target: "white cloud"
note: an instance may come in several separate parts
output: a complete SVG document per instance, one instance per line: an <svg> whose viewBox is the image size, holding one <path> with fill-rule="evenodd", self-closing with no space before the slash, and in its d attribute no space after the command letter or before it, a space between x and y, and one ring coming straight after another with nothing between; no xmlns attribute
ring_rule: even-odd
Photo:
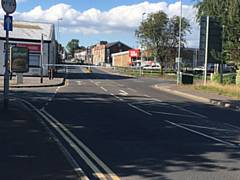
<svg viewBox="0 0 240 180"><path fill-rule="evenodd" d="M45 21L54 23L58 23L57 22L59 18L64 18L61 22L61 31L67 33L71 32L72 33L88 35L94 34L115 33L124 32L133 33L140 23L142 19L142 13L152 13L161 10L168 14L170 17L179 14L179 10L180 6L179 2L174 3L170 4L166 2L151 3L147 1L141 3L125 6L119 6L111 9L107 11L101 11L97 9L93 8L87 10L82 12L76 10L70 5L62 3L53 6L47 9L42 9L42 7L38 6L27 12L19 13L15 13L15 18L17 19L35 21ZM196 23L195 19L196 9L191 5L183 5L183 16L190 20L192 27L192 35L188 35L188 46L198 46L198 35L199 29Z"/></svg>

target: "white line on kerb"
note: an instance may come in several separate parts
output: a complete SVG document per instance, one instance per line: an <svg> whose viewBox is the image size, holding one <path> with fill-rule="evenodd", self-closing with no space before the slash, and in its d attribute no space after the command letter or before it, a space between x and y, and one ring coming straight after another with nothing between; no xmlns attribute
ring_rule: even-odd
<svg viewBox="0 0 240 180"><path fill-rule="evenodd" d="M227 145L236 147L236 145L232 143L225 141L209 135L205 134L201 132L196 131L194 130L181 125L167 120L164 121L170 124L185 130L191 132L195 134L198 134L199 135L207 138L221 143Z"/></svg>
<svg viewBox="0 0 240 180"><path fill-rule="evenodd" d="M136 106L132 104L128 103L129 106L137 110L146 114L150 116L152 116L152 114Z"/></svg>

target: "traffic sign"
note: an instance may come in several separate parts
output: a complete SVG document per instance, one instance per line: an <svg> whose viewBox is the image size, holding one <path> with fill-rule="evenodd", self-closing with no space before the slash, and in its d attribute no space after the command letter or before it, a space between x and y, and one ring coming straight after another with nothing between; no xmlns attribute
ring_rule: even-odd
<svg viewBox="0 0 240 180"><path fill-rule="evenodd" d="M8 14L11 14L15 12L16 8L16 0L1 0L2 7L4 11Z"/></svg>
<svg viewBox="0 0 240 180"><path fill-rule="evenodd" d="M7 31L12 31L12 20L13 20L12 16L9 16L5 15L4 18L4 30Z"/></svg>
<svg viewBox="0 0 240 180"><path fill-rule="evenodd" d="M178 58L177 56L176 61L176 63L182 63L182 58Z"/></svg>

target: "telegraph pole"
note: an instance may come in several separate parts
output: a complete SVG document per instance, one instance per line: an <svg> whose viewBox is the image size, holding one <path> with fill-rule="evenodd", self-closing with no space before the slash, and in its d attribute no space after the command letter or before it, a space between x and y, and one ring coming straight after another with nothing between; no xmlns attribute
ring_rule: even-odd
<svg viewBox="0 0 240 180"><path fill-rule="evenodd" d="M181 80L181 69L180 65L181 61L181 41L182 25L182 0L180 0L180 13L179 28L179 44L178 51L177 66L177 85L180 85L182 83Z"/></svg>

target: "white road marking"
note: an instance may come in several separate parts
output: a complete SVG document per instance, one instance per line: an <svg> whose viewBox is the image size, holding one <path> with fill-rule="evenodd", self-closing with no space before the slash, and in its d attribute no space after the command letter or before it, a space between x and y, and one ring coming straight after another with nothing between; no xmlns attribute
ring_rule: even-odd
<svg viewBox="0 0 240 180"><path fill-rule="evenodd" d="M189 113L200 117L206 119L208 119L208 117L202 114L198 113L192 111L181 107L176 105L169 104L169 105L178 109Z"/></svg>
<svg viewBox="0 0 240 180"><path fill-rule="evenodd" d="M82 82L81 81L77 81L77 83L80 87L82 84Z"/></svg>
<svg viewBox="0 0 240 180"><path fill-rule="evenodd" d="M151 111L151 113L160 114L172 116L184 117L195 118L199 118L197 115L197 117L193 115L187 115L174 113L170 113L157 111Z"/></svg>
<svg viewBox="0 0 240 180"><path fill-rule="evenodd" d="M194 125L190 124L180 123L180 125L191 127L199 128L200 129L204 129L218 131L224 131L228 132L226 131L233 132L240 132L236 130L235 131L233 130L227 129L215 128L203 126Z"/></svg>
<svg viewBox="0 0 240 180"><path fill-rule="evenodd" d="M136 93L138 91L136 90L131 88L127 88L127 89Z"/></svg>
<svg viewBox="0 0 240 180"><path fill-rule="evenodd" d="M240 127L238 126L233 125L228 123L223 123L226 125L236 129L240 130Z"/></svg>
<svg viewBox="0 0 240 180"><path fill-rule="evenodd" d="M121 101L125 101L123 99L117 96L112 93L109 95L111 95L117 99Z"/></svg>
<svg viewBox="0 0 240 180"><path fill-rule="evenodd" d="M229 146L233 146L236 147L236 145L232 143L225 141L209 135L205 134L201 132L197 131L194 130L181 125L167 120L164 121L172 125L180 128L195 134L197 134L204 137L215 141Z"/></svg>
<svg viewBox="0 0 240 180"><path fill-rule="evenodd" d="M103 91L108 92L108 90L103 87L100 87Z"/></svg>
<svg viewBox="0 0 240 180"><path fill-rule="evenodd" d="M128 94L127 92L123 90L118 90L121 92L118 94L125 96L129 95Z"/></svg>
<svg viewBox="0 0 240 180"><path fill-rule="evenodd" d="M150 116L152 116L152 114L136 106L132 104L128 103L129 106L137 110L146 114Z"/></svg>

